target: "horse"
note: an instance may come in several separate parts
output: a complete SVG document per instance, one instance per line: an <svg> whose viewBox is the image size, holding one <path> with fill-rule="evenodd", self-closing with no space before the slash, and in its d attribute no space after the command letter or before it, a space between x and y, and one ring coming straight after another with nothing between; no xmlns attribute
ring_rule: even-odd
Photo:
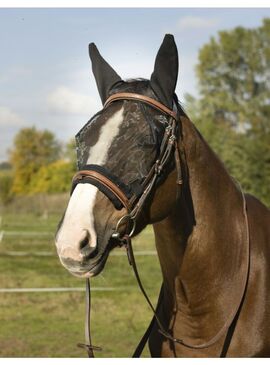
<svg viewBox="0 0 270 365"><path fill-rule="evenodd" d="M109 254L118 244L122 237L136 236L149 224L153 225L156 248L160 264L163 282L156 313L158 320L154 320L150 329L148 343L151 357L270 357L270 210L254 196L243 193L241 187L229 174L223 164L198 131L179 103L175 91L178 74L178 52L173 35L166 34L156 56L154 70L150 79L129 79L124 81L102 57L94 43L89 44L89 52L94 76L104 108L93 117L76 135L78 166L79 171L73 180L72 193L65 212L58 228L55 241L60 261L71 274L83 278L93 277L101 272Z"/></svg>

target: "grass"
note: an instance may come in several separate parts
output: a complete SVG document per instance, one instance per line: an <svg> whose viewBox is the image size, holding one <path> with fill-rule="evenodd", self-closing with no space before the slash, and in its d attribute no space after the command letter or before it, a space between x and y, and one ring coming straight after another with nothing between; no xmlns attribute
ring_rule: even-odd
<svg viewBox="0 0 270 365"><path fill-rule="evenodd" d="M84 341L84 330L85 292L65 292L47 293L0 293L0 356L5 357L86 357L83 349L77 348L76 343ZM53 235L61 214L55 213L44 216L28 213L17 213L8 212L2 216L2 225L0 229L6 232L0 244L0 288L13 288L80 287L84 286L84 280L73 277L62 267L57 257L53 241ZM91 285L98 287L114 287L120 290L112 292L92 291L92 302L91 323L92 329L93 343L103 347L103 351L95 353L97 357L130 357L151 319L152 314L138 287L131 268L125 256L110 256L102 274L92 279ZM161 276L157 256L137 256L137 264L143 282L148 293L155 305L157 299L161 281ZM139 237L134 240L134 251L139 250L155 250L152 230L148 227ZM12 256L6 255L7 251L17 251L37 252L42 251L51 252L52 256ZM150 356L147 348L143 356ZM33 236L33 231L38 233Z"/></svg>
<svg viewBox="0 0 270 365"><path fill-rule="evenodd" d="M86 357L82 349L77 348L76 343L84 341L84 293L34 293L30 295L20 294L20 298L12 301L12 312L10 306L10 296L15 294L6 294L1 297L1 357ZM126 293L93 293L92 326L93 343L104 347L102 352L96 353L97 357L130 357L140 338L144 329L148 324L151 318L151 314L135 291Z"/></svg>

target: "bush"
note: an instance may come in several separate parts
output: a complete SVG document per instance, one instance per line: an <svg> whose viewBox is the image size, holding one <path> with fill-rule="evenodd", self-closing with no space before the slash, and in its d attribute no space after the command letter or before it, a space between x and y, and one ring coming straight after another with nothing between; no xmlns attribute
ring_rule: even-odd
<svg viewBox="0 0 270 365"><path fill-rule="evenodd" d="M41 167L38 171L33 177L30 184L30 193L55 193L68 192L70 189L72 176L74 175L75 171L74 167L72 163L60 160L47 165Z"/></svg>
<svg viewBox="0 0 270 365"><path fill-rule="evenodd" d="M13 147L10 152L10 161L13 167L14 173L14 178L12 190L15 194L20 195L31 193L31 181L33 177L39 170L42 166L46 166L54 162L59 158L61 150L61 146L52 132L45 130L42 131L38 130L34 127L30 128L23 128L15 135Z"/></svg>

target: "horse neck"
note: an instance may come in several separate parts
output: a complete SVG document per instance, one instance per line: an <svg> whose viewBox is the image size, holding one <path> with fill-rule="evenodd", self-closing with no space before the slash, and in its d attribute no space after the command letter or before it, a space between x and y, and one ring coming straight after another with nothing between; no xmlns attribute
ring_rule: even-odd
<svg viewBox="0 0 270 365"><path fill-rule="evenodd" d="M183 196L169 216L161 222L154 225L155 238L165 286L172 305L186 307L190 311L203 313L215 310L220 312L216 306L221 302L226 305L227 299L223 299L228 295L229 308L237 303L231 298L232 292L231 284L234 283L234 291L242 289L246 268L243 260L246 256L246 235L243 211L243 200L242 195L220 161L204 140L188 118L182 117L183 140L189 176L189 184L188 189L184 189ZM192 202L185 198L189 189ZM192 225L190 217L193 213L195 221Z"/></svg>

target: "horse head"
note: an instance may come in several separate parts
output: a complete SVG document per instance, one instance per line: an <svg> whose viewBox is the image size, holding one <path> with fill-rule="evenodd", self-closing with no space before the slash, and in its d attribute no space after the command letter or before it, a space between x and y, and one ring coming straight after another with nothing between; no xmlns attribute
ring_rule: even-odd
<svg viewBox="0 0 270 365"><path fill-rule="evenodd" d="M88 122L76 135L78 173L73 180L72 193L65 213L60 223L56 236L57 251L62 264L74 275L84 277L97 275L103 268L110 251L119 244L118 237L124 234L128 228L136 236L147 224L159 221L166 217L174 205L177 192L175 161L171 155L176 151L175 142L181 132L175 119L180 110L175 93L178 70L178 55L173 36L166 35L156 57L154 69L150 80L140 79L123 81L107 62L102 57L93 42L88 46L93 72L104 108L94 116ZM143 200L143 209L137 209L136 219L130 216L130 211ZM151 191L145 194L151 184ZM120 190L120 197L114 192ZM118 99L119 94L124 97Z"/></svg>

